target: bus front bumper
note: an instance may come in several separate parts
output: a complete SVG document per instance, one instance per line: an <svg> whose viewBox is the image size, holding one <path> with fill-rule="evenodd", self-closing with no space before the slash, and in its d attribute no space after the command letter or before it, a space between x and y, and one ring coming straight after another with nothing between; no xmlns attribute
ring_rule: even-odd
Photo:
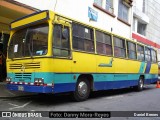
<svg viewBox="0 0 160 120"><path fill-rule="evenodd" d="M53 91L54 87L52 86L43 86L29 85L25 85L11 84L7 84L6 86L8 90L17 91L28 92L43 93L53 93Z"/></svg>

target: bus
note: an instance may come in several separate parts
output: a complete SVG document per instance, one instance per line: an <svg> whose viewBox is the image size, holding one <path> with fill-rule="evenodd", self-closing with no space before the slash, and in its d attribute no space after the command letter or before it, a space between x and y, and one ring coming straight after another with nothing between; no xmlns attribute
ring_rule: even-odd
<svg viewBox="0 0 160 120"><path fill-rule="evenodd" d="M87 99L92 91L115 89L134 87L139 91L143 90L144 84L148 84L156 82L158 78L158 74L157 53L156 49L151 47L123 37L93 26L85 24L81 22L56 13L52 11L44 10L21 18L12 22L10 28L11 28L10 39L8 44L7 67L7 89L15 91L42 93L65 93L67 92L72 94L74 99L78 101L83 101Z"/></svg>

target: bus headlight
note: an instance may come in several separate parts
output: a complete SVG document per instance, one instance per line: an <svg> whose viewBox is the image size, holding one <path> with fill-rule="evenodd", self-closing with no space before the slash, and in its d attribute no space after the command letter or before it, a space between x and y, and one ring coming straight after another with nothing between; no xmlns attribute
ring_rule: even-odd
<svg viewBox="0 0 160 120"><path fill-rule="evenodd" d="M42 78L35 78L34 81L34 83L41 84L43 84L44 83L44 79Z"/></svg>
<svg viewBox="0 0 160 120"><path fill-rule="evenodd" d="M11 77L7 77L6 80L7 82L11 82Z"/></svg>

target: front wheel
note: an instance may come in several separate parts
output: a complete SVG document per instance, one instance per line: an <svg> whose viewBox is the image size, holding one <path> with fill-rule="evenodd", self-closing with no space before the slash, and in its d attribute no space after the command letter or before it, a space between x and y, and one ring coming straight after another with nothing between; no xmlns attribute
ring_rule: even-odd
<svg viewBox="0 0 160 120"><path fill-rule="evenodd" d="M80 79L80 81L79 79L76 85L76 89L73 94L74 100L78 101L82 101L86 100L89 96L90 92L90 85L88 80L84 79Z"/></svg>
<svg viewBox="0 0 160 120"><path fill-rule="evenodd" d="M141 76L138 82L138 86L136 87L137 91L142 91L144 87L144 80Z"/></svg>

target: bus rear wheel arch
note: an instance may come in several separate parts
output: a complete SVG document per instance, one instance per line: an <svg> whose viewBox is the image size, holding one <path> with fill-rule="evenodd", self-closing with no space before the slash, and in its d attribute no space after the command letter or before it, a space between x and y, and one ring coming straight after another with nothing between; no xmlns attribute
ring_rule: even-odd
<svg viewBox="0 0 160 120"><path fill-rule="evenodd" d="M77 102L82 101L83 101L87 99L89 97L92 87L92 83L93 83L91 79L90 81L90 78L86 76L83 76L83 75L79 77L77 81L75 91L73 92L73 96L74 100L79 101Z"/></svg>

